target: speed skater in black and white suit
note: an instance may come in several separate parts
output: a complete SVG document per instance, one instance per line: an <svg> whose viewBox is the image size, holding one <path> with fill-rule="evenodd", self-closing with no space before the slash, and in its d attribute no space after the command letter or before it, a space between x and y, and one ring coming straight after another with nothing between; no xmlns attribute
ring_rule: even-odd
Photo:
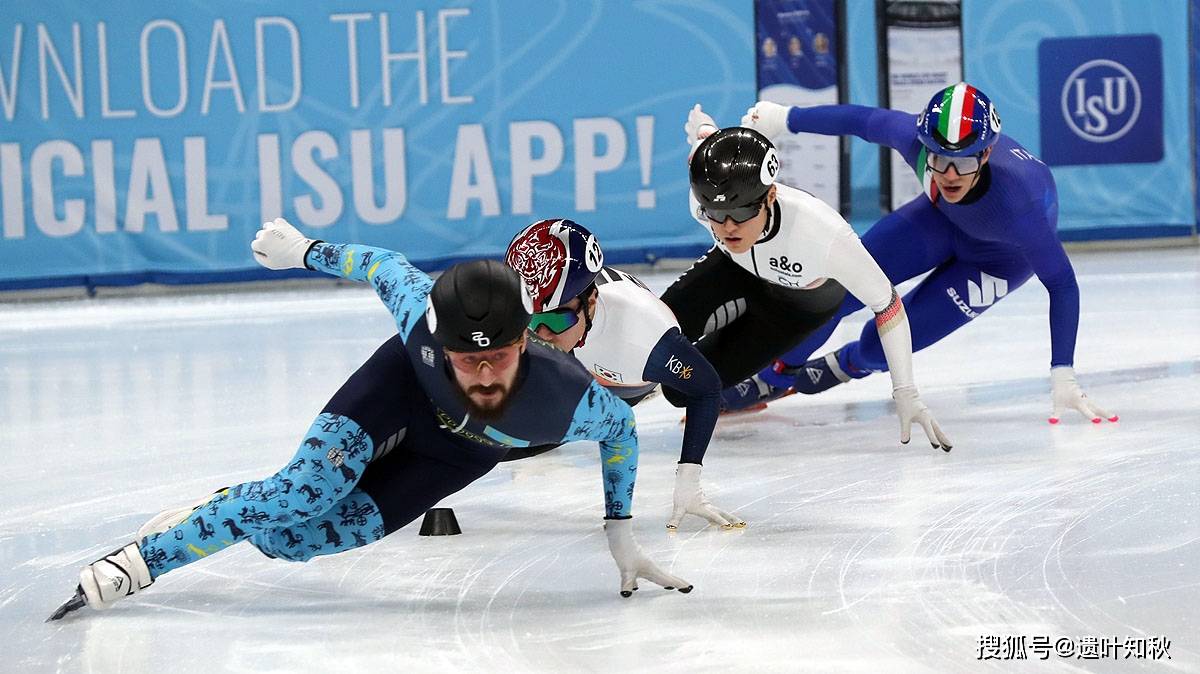
<svg viewBox="0 0 1200 674"><path fill-rule="evenodd" d="M690 113L684 129L693 148L689 163L691 216L713 236L715 246L665 291L662 298L678 319L683 332L715 367L725 387L732 387L759 371L834 316L847 290L873 311L893 382L893 395L901 425L900 442L908 443L912 422L918 422L932 445L949 451L951 443L920 398L913 379L911 334L903 303L886 276L847 223L837 211L809 193L776 182L780 161L773 145L758 132L740 127L720 129L697 104Z"/></svg>

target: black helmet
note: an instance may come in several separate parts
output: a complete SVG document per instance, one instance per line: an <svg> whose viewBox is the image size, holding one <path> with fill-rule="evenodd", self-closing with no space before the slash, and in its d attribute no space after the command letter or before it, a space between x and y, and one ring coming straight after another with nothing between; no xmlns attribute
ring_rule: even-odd
<svg viewBox="0 0 1200 674"><path fill-rule="evenodd" d="M517 273L501 262L490 260L477 260L454 265L443 273L434 283L427 302L426 319L429 330L447 350L462 352L471 352L497 348L514 342L524 333L532 315L532 301Z"/></svg>
<svg viewBox="0 0 1200 674"><path fill-rule="evenodd" d="M743 222L758 213L759 205L775 180L779 167L779 160L774 146L765 136L754 130L742 127L731 127L717 131L706 138L695 151L690 161L690 182L692 191L707 216L719 222L730 216L737 222Z"/></svg>

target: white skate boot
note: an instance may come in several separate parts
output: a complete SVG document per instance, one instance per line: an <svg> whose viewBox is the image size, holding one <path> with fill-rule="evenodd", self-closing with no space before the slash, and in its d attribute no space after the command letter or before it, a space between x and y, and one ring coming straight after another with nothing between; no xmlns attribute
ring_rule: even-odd
<svg viewBox="0 0 1200 674"><path fill-rule="evenodd" d="M110 608L116 601L148 587L153 583L149 569L142 557L137 543L132 542L89 565L80 572L80 586L86 598L87 605L99 610Z"/></svg>
<svg viewBox="0 0 1200 674"><path fill-rule="evenodd" d="M219 490L211 494L207 495L187 505L164 510L150 519L137 530L135 540L140 542L146 537L164 532L184 522L197 510L206 504L214 497L226 490Z"/></svg>
<svg viewBox="0 0 1200 674"><path fill-rule="evenodd" d="M58 620L86 605L99 610L110 608L115 602L150 586L153 582L149 569L142 557L137 542L132 542L85 567L80 571L80 580L73 597L63 604L48 618L46 622Z"/></svg>

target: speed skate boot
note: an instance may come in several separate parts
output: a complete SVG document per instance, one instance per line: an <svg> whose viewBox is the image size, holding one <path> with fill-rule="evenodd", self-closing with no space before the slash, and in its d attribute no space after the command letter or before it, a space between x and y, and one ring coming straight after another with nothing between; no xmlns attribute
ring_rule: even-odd
<svg viewBox="0 0 1200 674"><path fill-rule="evenodd" d="M164 532L186 521L193 513L226 489L221 489L189 504L182 506L165 510L157 514L137 529L135 540L140 542L147 537Z"/></svg>
<svg viewBox="0 0 1200 674"><path fill-rule="evenodd" d="M108 609L118 600L136 593L150 586L153 580L136 542L131 542L83 568L80 573L79 580L74 596L62 605L46 621L59 620L69 613L77 610L86 605L98 610Z"/></svg>
<svg viewBox="0 0 1200 674"><path fill-rule="evenodd" d="M851 377L847 374L839 362L839 351L834 351L823 356L812 359L800 366L790 367L780 361L776 361L774 368L777 373L792 376L793 380L792 388L797 392L805 394L815 394L820 393L840 384L850 381Z"/></svg>
<svg viewBox="0 0 1200 674"><path fill-rule="evenodd" d="M757 374L721 391L721 414L757 411L766 408L768 402L787 395L790 391L785 387L775 387L762 380Z"/></svg>
<svg viewBox="0 0 1200 674"><path fill-rule="evenodd" d="M132 542L89 565L80 572L80 585L85 595L87 604L93 608L101 610L109 608L118 600L140 591L150 586L153 582L150 572L141 554L137 542Z"/></svg>

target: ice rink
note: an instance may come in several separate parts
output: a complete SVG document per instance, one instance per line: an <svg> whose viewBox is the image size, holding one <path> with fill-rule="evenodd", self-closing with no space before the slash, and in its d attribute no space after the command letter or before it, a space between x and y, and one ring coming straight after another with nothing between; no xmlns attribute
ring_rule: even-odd
<svg viewBox="0 0 1200 674"><path fill-rule="evenodd" d="M285 462L324 401L394 329L389 315L367 288L346 287L0 304L0 455L4 460L0 507L0 619L5 647L0 669L13 672L808 671L1200 671L1200 253L1192 249L1073 253L1083 303L1075 369L1087 394L1121 420L1096 426L1073 413L1056 427L1049 424L1047 294L1035 278L976 322L915 357L916 379L925 400L956 444L951 454L931 449L916 428L913 443L900 446L885 374L845 385L818 397L792 396L759 413L723 419L706 457L703 480L712 502L747 519L744 531L721 531L687 518L676 535L665 531L681 434L680 413L658 398L638 407L642 457L634 503L636 536L650 556L696 586L687 596L645 583L631 599L623 599L601 527L602 495L596 445L577 443L533 459L507 464L448 500L465 534L422 539L415 524L368 548L303 564L272 560L244 544L161 578L153 587L104 614L86 609L54 624L42 621L72 593L80 567L126 542L148 516L226 485L268 475ZM1035 641L1168 638L1170 660L1059 657L1035 664L980 658L987 637L1025 637L1028 658L1036 661ZM856 314L834 334L838 344L856 335L864 317ZM658 292L678 273L658 272L643 277Z"/></svg>

